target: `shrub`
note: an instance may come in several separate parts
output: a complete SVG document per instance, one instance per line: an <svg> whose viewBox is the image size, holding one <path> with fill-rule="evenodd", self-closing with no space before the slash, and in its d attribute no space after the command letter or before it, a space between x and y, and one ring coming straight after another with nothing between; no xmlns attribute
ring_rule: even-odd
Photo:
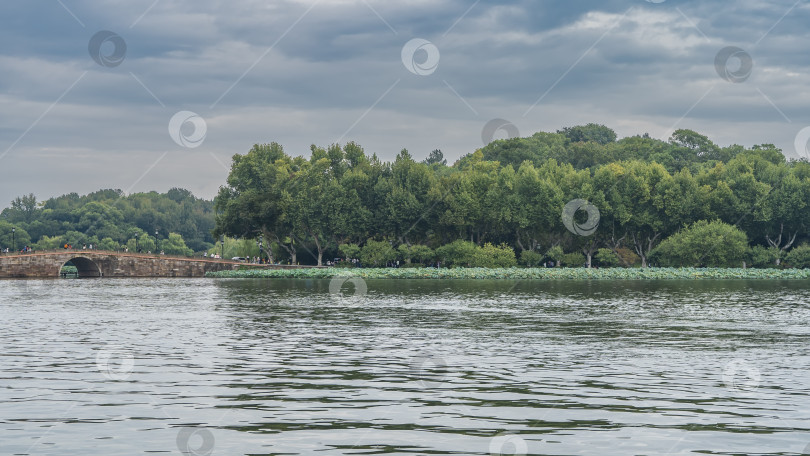
<svg viewBox="0 0 810 456"><path fill-rule="evenodd" d="M412 261L417 261L421 263L431 260L435 256L434 251L429 247L424 245L417 244L410 246L410 253Z"/></svg>
<svg viewBox="0 0 810 456"><path fill-rule="evenodd" d="M793 249L785 255L785 262L790 266L795 268L804 269L810 268L810 245L806 244L793 248Z"/></svg>
<svg viewBox="0 0 810 456"><path fill-rule="evenodd" d="M364 266L384 266L388 261L392 261L396 259L396 250L392 248L388 242L384 241L376 241L369 239L360 251L360 260Z"/></svg>
<svg viewBox="0 0 810 456"><path fill-rule="evenodd" d="M520 264L529 267L536 267L541 264L544 258L542 254L538 252L529 250L526 250L521 253L520 258Z"/></svg>
<svg viewBox="0 0 810 456"><path fill-rule="evenodd" d="M584 254L577 252L562 255L560 260L562 265L568 267L582 267L585 263L586 260Z"/></svg>
<svg viewBox="0 0 810 456"><path fill-rule="evenodd" d="M634 252L630 249L626 248L619 248L615 250L620 260L620 264L630 266L636 266L640 264L641 258Z"/></svg>
<svg viewBox="0 0 810 456"><path fill-rule="evenodd" d="M482 248L471 242L462 240L458 240L437 248L435 254L438 259L448 266L473 267L514 267L517 263L513 249L507 245L503 244L496 246L490 243L486 243Z"/></svg>
<svg viewBox="0 0 810 456"><path fill-rule="evenodd" d="M472 242L461 240L457 240L453 242L440 247L436 249L436 256L441 262L449 266L468 266L473 262L477 246Z"/></svg>
<svg viewBox="0 0 810 456"><path fill-rule="evenodd" d="M747 250L745 257L746 261L750 267L759 268L763 268L776 267L776 261L781 257L781 253L780 249L771 247L770 249L760 245L756 245Z"/></svg>
<svg viewBox="0 0 810 456"><path fill-rule="evenodd" d="M514 251L510 246L503 244L496 246L490 243L486 243L483 247L476 247L471 264L472 267L505 268L514 267L517 263Z"/></svg>
<svg viewBox="0 0 810 456"><path fill-rule="evenodd" d="M597 265L605 267L614 267L619 265L620 261L619 257L610 249L606 248L602 248L597 250L595 258Z"/></svg>
<svg viewBox="0 0 810 456"><path fill-rule="evenodd" d="M408 264L415 262L420 264L432 258L434 254L433 250L424 245L416 244L409 246L406 244L401 244L398 248L399 258L403 260Z"/></svg>
<svg viewBox="0 0 810 456"><path fill-rule="evenodd" d="M356 244L340 244L338 248L339 252L342 254L345 259L349 260L355 258L359 258L360 254L360 247Z"/></svg>
<svg viewBox="0 0 810 456"><path fill-rule="evenodd" d="M653 252L651 257L662 266L687 267L723 267L740 266L747 250L748 243L746 234L738 228L720 221L709 222L705 221L699 221L664 240Z"/></svg>
<svg viewBox="0 0 810 456"><path fill-rule="evenodd" d="M556 263L560 261L564 254L563 248L558 245L552 247L546 252L545 257Z"/></svg>

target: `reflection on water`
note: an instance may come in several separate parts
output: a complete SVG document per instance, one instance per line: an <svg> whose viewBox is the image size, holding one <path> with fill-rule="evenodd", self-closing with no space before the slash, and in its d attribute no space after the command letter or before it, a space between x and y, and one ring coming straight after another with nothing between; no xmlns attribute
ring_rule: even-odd
<svg viewBox="0 0 810 456"><path fill-rule="evenodd" d="M3 454L64 455L157 453L201 455L340 454L629 454L802 454L810 442L810 357L810 284L798 282L715 281L679 282L401 281L369 280L364 295L336 294L327 280L198 280L0 281L0 438Z"/></svg>

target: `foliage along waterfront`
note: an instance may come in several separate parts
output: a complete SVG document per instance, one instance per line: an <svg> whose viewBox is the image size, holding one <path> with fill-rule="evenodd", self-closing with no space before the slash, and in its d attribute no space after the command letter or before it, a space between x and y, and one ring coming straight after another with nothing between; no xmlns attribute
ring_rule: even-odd
<svg viewBox="0 0 810 456"><path fill-rule="evenodd" d="M448 166L440 150L433 151L427 159L418 162L404 149L393 162L383 162L354 143L311 148L310 158L289 156L278 143L255 145L247 154L234 156L230 175L215 200L217 212L216 233L247 238L264 237L273 261L300 262L299 255L305 254L320 264L330 257L358 258L367 266L382 266L394 262L502 267L518 264L531 267L550 261L558 265L647 266L735 267L744 264L755 267L810 267L810 247L798 247L810 239L810 162L789 160L771 144L720 147L698 132L678 129L667 142L640 135L617 140L615 133L605 126L589 124L552 133L539 132L529 137L495 141ZM595 233L587 236L575 234L560 220L564 206L574 200L585 200L598 210L601 220Z"/></svg>
<svg viewBox="0 0 810 456"><path fill-rule="evenodd" d="M0 248L31 246L36 250L90 244L104 250L159 251L175 255L221 252L225 258L259 256L259 237L270 262L319 265L333 258L356 258L365 266L383 266L391 263L469 267L534 267L551 262L558 266L613 266L734 267L744 265L757 268L810 267L810 162L789 160L771 144L720 147L698 132L678 129L667 142L640 135L619 139L610 128L592 124L521 138L495 141L449 165L438 149L419 162L405 149L391 162L385 162L354 143L311 148L310 157L288 155L278 143L255 145L248 153L234 155L230 174L214 202L200 199L183 189L126 195L119 190L104 190L81 196L74 193L40 202L32 195L18 197L0 215ZM578 200L587 201L600 215L594 233L580 233L565 224L561 215L568 203ZM584 211L575 212L568 225L583 224ZM224 245L215 242L223 234Z"/></svg>
<svg viewBox="0 0 810 456"><path fill-rule="evenodd" d="M207 273L207 277L218 278L285 278L330 279L337 277L359 277L365 279L488 279L511 280L644 280L695 279L783 279L787 280L810 279L810 269L691 268L497 268L309 268L280 270L260 269L243 269L236 271L224 271Z"/></svg>
<svg viewBox="0 0 810 456"><path fill-rule="evenodd" d="M134 253L137 249L156 252L155 237L156 229L159 250L172 255L188 255L213 248L214 240L211 232L214 227L213 202L198 198L186 190L174 188L163 194L157 192L125 194L120 190L102 190L81 196L73 193L39 202L33 194L15 198L9 207L0 212L0 248L21 248L28 246L36 250L48 250L60 248L67 244L80 248L86 245L105 250L118 250L125 247ZM15 231L12 237L12 227Z"/></svg>

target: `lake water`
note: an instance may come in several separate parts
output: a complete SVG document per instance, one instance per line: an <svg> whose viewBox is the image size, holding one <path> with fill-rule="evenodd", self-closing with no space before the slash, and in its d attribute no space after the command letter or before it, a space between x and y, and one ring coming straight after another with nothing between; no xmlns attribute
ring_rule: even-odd
<svg viewBox="0 0 810 456"><path fill-rule="evenodd" d="M344 284L322 280L97 280L0 281L0 454L69 456L155 454L218 455L460 454L616 455L751 454L795 455L810 452L810 286L807 282L718 281L672 282L407 281L371 280Z"/></svg>

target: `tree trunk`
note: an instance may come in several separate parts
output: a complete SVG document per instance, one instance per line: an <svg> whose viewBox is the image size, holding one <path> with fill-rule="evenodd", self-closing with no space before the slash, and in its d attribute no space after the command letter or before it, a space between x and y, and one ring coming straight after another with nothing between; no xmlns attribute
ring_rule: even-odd
<svg viewBox="0 0 810 456"><path fill-rule="evenodd" d="M294 240L291 234L290 237L290 241L289 246L281 241L281 239L276 235L274 235L277 243L290 255L291 259L291 264L297 264L297 255L294 244Z"/></svg>
<svg viewBox="0 0 810 456"><path fill-rule="evenodd" d="M622 244L627 235L627 231L623 236L617 240L615 237L615 231L611 236L609 247L625 267L631 267L631 265L618 253L618 249Z"/></svg>
<svg viewBox="0 0 810 456"><path fill-rule="evenodd" d="M599 244L595 239L591 239L588 244L588 245L582 248L582 252L586 255L586 266L589 270L592 265L592 256L596 249Z"/></svg>
<svg viewBox="0 0 810 456"><path fill-rule="evenodd" d="M788 241L787 241L783 247L782 243L782 239L784 230L784 224L780 222L780 229L778 237L775 239L771 239L769 235L766 235L766 239L769 245L780 250L781 253L785 251L792 246L796 239L798 232L799 231L795 231ZM777 257L775 263L778 267L781 263L781 258Z"/></svg>
<svg viewBox="0 0 810 456"><path fill-rule="evenodd" d="M656 239L661 235L660 231L650 238L649 234L646 238L646 250L644 245L644 241L641 236L634 233L632 235L634 246L635 251L640 257L642 261L642 268L648 267L647 262L647 257L651 251L654 243Z"/></svg>
<svg viewBox="0 0 810 456"><path fill-rule="evenodd" d="M268 262L271 264L275 263L275 259L273 255L271 244L271 238L270 234L265 227L262 227L262 234L264 239L267 239L266 253L268 258Z"/></svg>
<svg viewBox="0 0 810 456"><path fill-rule="evenodd" d="M322 243L318 236L314 234L311 234L316 246L317 254L317 266L322 266L323 264L322 260L323 254L326 250L326 246L321 244Z"/></svg>

